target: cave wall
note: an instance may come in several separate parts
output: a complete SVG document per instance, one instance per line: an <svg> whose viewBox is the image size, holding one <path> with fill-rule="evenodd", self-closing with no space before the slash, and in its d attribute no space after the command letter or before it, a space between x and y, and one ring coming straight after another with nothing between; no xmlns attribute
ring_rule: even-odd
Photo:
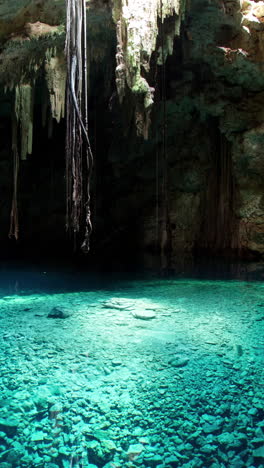
<svg viewBox="0 0 264 468"><path fill-rule="evenodd" d="M175 40L173 55L167 58L165 70L166 91L164 100L162 96L162 73L159 69L153 82L156 92L156 99L153 111L150 138L148 144L137 138L133 128L125 139L118 135L109 152L109 189L111 204L107 207L111 221L117 228L113 235L116 240L117 251L123 245L123 250L139 248L150 252L167 250L173 260L192 252L207 254L246 257L262 256L264 252L263 237L264 229L263 196L263 156L262 152L263 126L263 53L262 49L263 21L263 3L231 1L220 2L192 0L182 25L180 38ZM164 182L164 152L166 153L167 169L166 185L168 212L166 226L167 245L162 245ZM164 146L164 127L166 132Z"/></svg>
<svg viewBox="0 0 264 468"><path fill-rule="evenodd" d="M180 258L194 254L259 257L264 255L264 195L263 190L264 160L262 152L264 136L264 86L263 53L264 9L262 1L236 0L192 0L186 3L185 15L181 19L181 26L175 35L175 11L163 21L157 23L156 49L140 56L148 60L145 68L136 62L145 87L138 89L138 82L128 79L122 84L123 94L121 100L116 80L120 80L120 69L115 71L116 66L128 66L125 61L120 62L120 31L110 2L88 2L89 50L90 57L89 80L90 135L96 159L94 171L92 205L94 229L92 244L94 254L105 258L118 257L143 261L145 254L160 254L165 264L177 262ZM37 98L34 105L34 127L32 156L22 163L22 178L20 184L20 202L21 235L27 245L68 245L64 228L64 123L58 124L49 99L54 93L48 89L47 106L55 124L51 139L47 139L48 129L42 129L40 116L44 98ZM55 2L54 18L43 2L25 2L17 9L13 4L8 33L1 25L1 56L7 68L10 51L17 54L17 47L10 47L10 40L16 42L22 33L23 52L27 42L26 52L36 58L34 72L28 70L25 57L21 66L27 79L35 73L33 82L38 82L38 97L48 86L41 81L45 72L44 62L49 63L62 53L64 11L60 1ZM1 211L1 243L7 238L12 189L11 123L14 82L6 95L3 91L6 84L0 72L1 94L1 124L2 142L0 150L2 206ZM57 29L47 30L35 22L41 22ZM166 54L161 59L161 48L166 42ZM41 37L35 38L41 28Z"/></svg>

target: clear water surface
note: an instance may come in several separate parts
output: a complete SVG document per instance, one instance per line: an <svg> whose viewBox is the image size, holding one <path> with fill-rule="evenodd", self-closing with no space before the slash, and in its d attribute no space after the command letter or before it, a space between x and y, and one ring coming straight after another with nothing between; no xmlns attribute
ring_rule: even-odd
<svg viewBox="0 0 264 468"><path fill-rule="evenodd" d="M2 270L0 274L0 326L1 342L0 367L0 468L122 468L126 467L245 468L264 467L263 373L264 349L264 281L251 281L174 278L159 278L123 279L116 276L111 279L55 272L19 272Z"/></svg>

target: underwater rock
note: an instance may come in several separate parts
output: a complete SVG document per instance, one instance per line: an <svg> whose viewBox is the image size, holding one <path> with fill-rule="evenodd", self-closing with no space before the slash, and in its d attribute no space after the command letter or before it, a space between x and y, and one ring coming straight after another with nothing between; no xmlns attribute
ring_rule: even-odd
<svg viewBox="0 0 264 468"><path fill-rule="evenodd" d="M93 440L87 443L87 448L88 452L89 460L93 463L99 464L100 466L105 462L109 462L114 454L116 450L116 446L114 442L112 440L108 439L104 439L100 440L100 442L97 440Z"/></svg>
<svg viewBox="0 0 264 468"><path fill-rule="evenodd" d="M17 431L17 428L19 424L19 421L16 419L0 419L0 431L4 432L9 436L11 437L15 435Z"/></svg>
<svg viewBox="0 0 264 468"><path fill-rule="evenodd" d="M58 451L60 455L62 455L66 457L69 457L70 455L70 447L64 445L60 447ZM64 435L65 437L65 434Z"/></svg>
<svg viewBox="0 0 264 468"><path fill-rule="evenodd" d="M105 468L121 468L121 465L119 463L115 462L108 462L107 464L102 467ZM90 464L86 467L89 468L91 467L98 468L94 465L90 465Z"/></svg>
<svg viewBox="0 0 264 468"><path fill-rule="evenodd" d="M207 444L203 445L200 449L200 451L204 453L209 455L216 451L217 447L216 445Z"/></svg>
<svg viewBox="0 0 264 468"><path fill-rule="evenodd" d="M189 361L189 358L185 357L178 356L180 357L175 357L169 361L169 364L174 367L183 367L187 365Z"/></svg>
<svg viewBox="0 0 264 468"><path fill-rule="evenodd" d="M253 445L257 446L260 445L262 446L264 443L264 438L263 437L259 438L252 439L252 441L251 441Z"/></svg>
<svg viewBox="0 0 264 468"><path fill-rule="evenodd" d="M179 465L179 458L183 458L180 454L176 454L179 456L174 455L170 455L167 457L165 459L166 466L169 465L173 467L178 467Z"/></svg>
<svg viewBox="0 0 264 468"><path fill-rule="evenodd" d="M132 300L122 299L109 299L111 300L104 301L102 302L102 306L105 308L121 310L130 310L133 308L134 304Z"/></svg>
<svg viewBox="0 0 264 468"><path fill-rule="evenodd" d="M230 465L230 468L244 468L245 465L243 460L238 456L236 456L232 461Z"/></svg>
<svg viewBox="0 0 264 468"><path fill-rule="evenodd" d="M263 444L264 442L264 433L261 427L257 427L256 431L255 432L255 437L261 439L263 439Z"/></svg>
<svg viewBox="0 0 264 468"><path fill-rule="evenodd" d="M57 416L61 413L62 413L63 408L61 404L59 403L57 403L53 405L49 408L49 414L51 419L56 419Z"/></svg>
<svg viewBox="0 0 264 468"><path fill-rule="evenodd" d="M253 457L258 458L264 458L264 445L258 448L253 451Z"/></svg>
<svg viewBox="0 0 264 468"><path fill-rule="evenodd" d="M43 441L45 437L47 434L42 431L35 431L31 436L31 440L32 442L36 442Z"/></svg>
<svg viewBox="0 0 264 468"><path fill-rule="evenodd" d="M49 312L48 317L49 318L58 318L63 319L67 318L71 316L71 314L68 309L57 307L53 307L51 311Z"/></svg>
<svg viewBox="0 0 264 468"><path fill-rule="evenodd" d="M156 467L157 465L161 465L163 461L163 457L162 456L157 454L157 455L150 454L150 456L145 455L144 458L144 462L148 465L146 466L152 467Z"/></svg>
<svg viewBox="0 0 264 468"><path fill-rule="evenodd" d="M221 423L220 421L216 421L216 422L212 424L206 423L203 426L203 432L207 434L212 434L220 430L222 424Z"/></svg>
<svg viewBox="0 0 264 468"><path fill-rule="evenodd" d="M223 432L225 433L220 434L217 438L219 444L222 445L229 447L231 447L233 445L234 441L234 436L233 434L228 432Z"/></svg>
<svg viewBox="0 0 264 468"><path fill-rule="evenodd" d="M114 442L115 441L113 441L109 439L103 439L101 442L101 446L103 447L104 451L108 453L108 452L115 451L116 451L117 448Z"/></svg>
<svg viewBox="0 0 264 468"><path fill-rule="evenodd" d="M23 456L24 455L23 448L18 449L20 450L15 449L11 449L8 454L7 459L8 462L12 463L13 466L17 466L19 464L20 460Z"/></svg>
<svg viewBox="0 0 264 468"><path fill-rule="evenodd" d="M155 313L148 310L142 310L140 311L133 311L132 314L135 318L143 320L151 320L157 317Z"/></svg>
<svg viewBox="0 0 264 468"><path fill-rule="evenodd" d="M60 467L56 464L51 462L47 462L49 463L45 464L45 468L58 468Z"/></svg>
<svg viewBox="0 0 264 468"><path fill-rule="evenodd" d="M134 445L130 445L127 451L126 456L127 454L127 459L131 461L138 457L144 450L144 446L141 444L132 444Z"/></svg>
<svg viewBox="0 0 264 468"><path fill-rule="evenodd" d="M111 363L113 367L117 367L122 365L122 361L121 361L117 359L113 359Z"/></svg>
<svg viewBox="0 0 264 468"><path fill-rule="evenodd" d="M243 354L243 348L241 344L235 344L234 348L235 350L236 355L239 357L241 357Z"/></svg>
<svg viewBox="0 0 264 468"><path fill-rule="evenodd" d="M257 316L256 316L255 320L258 321L263 321L264 319L264 315L259 315Z"/></svg>

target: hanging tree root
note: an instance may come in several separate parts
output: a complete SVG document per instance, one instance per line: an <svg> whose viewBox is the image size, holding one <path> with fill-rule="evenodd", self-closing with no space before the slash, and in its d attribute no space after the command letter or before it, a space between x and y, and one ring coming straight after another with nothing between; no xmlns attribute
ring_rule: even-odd
<svg viewBox="0 0 264 468"><path fill-rule="evenodd" d="M67 17L66 40L65 50L67 61L67 114L66 137L66 181L67 203L67 230L73 234L75 250L78 248L80 238L84 239L80 243L80 247L83 252L88 252L90 247L90 237L92 230L90 203L90 187L93 162L93 156L88 134L87 60L86 37L86 4L85 0L67 0Z"/></svg>

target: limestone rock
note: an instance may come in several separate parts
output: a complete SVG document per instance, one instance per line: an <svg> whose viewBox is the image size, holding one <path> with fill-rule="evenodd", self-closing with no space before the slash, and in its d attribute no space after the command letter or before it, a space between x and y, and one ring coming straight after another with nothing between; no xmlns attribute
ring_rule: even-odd
<svg viewBox="0 0 264 468"><path fill-rule="evenodd" d="M37 431L33 432L33 433L31 437L31 441L34 442L39 442L44 440L46 434L42 431Z"/></svg>
<svg viewBox="0 0 264 468"><path fill-rule="evenodd" d="M256 458L264 458L264 445L254 450L253 451L253 456Z"/></svg>
<svg viewBox="0 0 264 468"><path fill-rule="evenodd" d="M163 457L160 455L155 455L147 456L147 454L144 458L144 460L147 466L152 467L156 467L157 465L161 465L163 461Z"/></svg>
<svg viewBox="0 0 264 468"><path fill-rule="evenodd" d="M169 361L169 364L174 367L183 367L187 365L189 361L189 358L187 357L181 356L177 356L175 357Z"/></svg>
<svg viewBox="0 0 264 468"><path fill-rule="evenodd" d="M63 319L70 317L71 315L70 311L66 309L63 307L53 307L51 311L49 312L48 317L48 318Z"/></svg>
<svg viewBox="0 0 264 468"><path fill-rule="evenodd" d="M130 310L132 309L134 305L134 301L132 300L119 298L115 298L113 299L112 299L105 301L102 302L102 306L105 308L121 310Z"/></svg>
<svg viewBox="0 0 264 468"><path fill-rule="evenodd" d="M19 423L19 420L10 418L11 419L0 419L0 431L2 431L4 432L10 437L14 436L16 434Z"/></svg>
<svg viewBox="0 0 264 468"><path fill-rule="evenodd" d="M133 444L135 445L130 445L128 449L126 454L128 459L128 460L132 461L138 457L144 450L144 446L141 444Z"/></svg>
<svg viewBox="0 0 264 468"><path fill-rule="evenodd" d="M132 314L135 318L143 320L151 320L155 318L156 318L156 314L154 312L146 310L140 310L138 311L133 311Z"/></svg>

